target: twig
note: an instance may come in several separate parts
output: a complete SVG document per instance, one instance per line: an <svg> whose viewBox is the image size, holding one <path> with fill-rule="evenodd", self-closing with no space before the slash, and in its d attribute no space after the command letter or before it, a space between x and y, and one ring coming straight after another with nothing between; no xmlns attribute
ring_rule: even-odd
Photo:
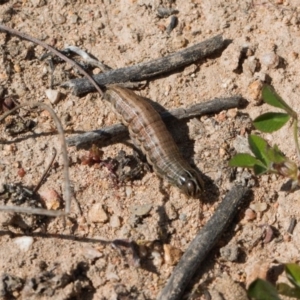
<svg viewBox="0 0 300 300"><path fill-rule="evenodd" d="M293 234L293 232L295 228L295 227L297 224L297 220L294 218L293 217L290 221L289 227L288 227L287 231L289 234Z"/></svg>
<svg viewBox="0 0 300 300"><path fill-rule="evenodd" d="M42 175L39 181L33 191L35 193L37 192L42 184L48 173L53 163L57 153L57 151L54 147L52 150L53 151L51 159ZM63 162L66 163L68 162Z"/></svg>
<svg viewBox="0 0 300 300"><path fill-rule="evenodd" d="M69 166L68 160L67 149L64 132L62 125L59 119L52 108L47 105L43 103L35 102L37 103L25 103L14 108L0 116L0 122L6 118L7 116L11 114L17 110L26 106L28 106L31 108L41 107L49 112L55 123L58 131L61 142L62 149L62 153L64 164L64 193L65 207L65 211L59 211L51 210L36 208L32 208L9 206L0 206L0 211L16 212L20 212L24 213L45 215L52 216L59 216L68 214L70 211L71 194L70 190L69 169L68 164Z"/></svg>
<svg viewBox="0 0 300 300"><path fill-rule="evenodd" d="M180 51L158 59L128 67L111 70L94 76L93 77L98 84L103 87L110 84L127 82L132 81L141 81L185 67L216 52L224 47L225 43L221 35L217 35L217 36ZM93 85L85 77L80 79L74 79L62 84L62 86L72 88L73 93L78 96L84 94L94 91Z"/></svg>
<svg viewBox="0 0 300 300"><path fill-rule="evenodd" d="M191 106L185 109L181 108L175 109L161 113L163 120L167 123L171 118L183 119L202 116L203 115L218 113L218 112L232 108L238 107L242 107L246 105L247 101L240 96L233 96L235 97L223 98L216 98L210 101L203 103L199 103ZM67 142L68 146L75 146L79 147L85 144L88 144L96 142L98 146L106 145L108 143L118 142L124 140L128 138L128 132L127 127L121 124L117 124L115 125L109 126L99 130L88 132L67 138Z"/></svg>
<svg viewBox="0 0 300 300"><path fill-rule="evenodd" d="M221 235L226 227L231 221L245 197L248 190L246 187L238 186L234 186L227 194L211 218L207 223L200 231L185 252L178 264L174 269L172 274L157 300L177 300L182 299L182 295L186 287L199 267L201 263L206 257Z"/></svg>
<svg viewBox="0 0 300 300"><path fill-rule="evenodd" d="M80 56L84 59L85 63L94 67L98 67L102 72L104 72L112 70L110 67L100 62L99 60L95 59L88 54L87 52L76 46L69 46L63 50L62 53L70 53L68 52L74 53Z"/></svg>

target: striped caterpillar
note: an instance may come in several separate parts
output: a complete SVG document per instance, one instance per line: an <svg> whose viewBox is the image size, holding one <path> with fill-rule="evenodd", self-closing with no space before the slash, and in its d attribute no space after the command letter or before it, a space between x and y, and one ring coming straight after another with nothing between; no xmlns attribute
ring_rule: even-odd
<svg viewBox="0 0 300 300"><path fill-rule="evenodd" d="M110 101L122 123L127 126L132 140L137 147L141 150L154 170L160 177L165 178L172 184L177 186L183 192L189 196L194 197L199 197L203 191L203 182L198 174L183 158L180 153L178 148L157 111L142 97L137 95L132 91L117 85L109 85L104 95L104 99Z"/></svg>

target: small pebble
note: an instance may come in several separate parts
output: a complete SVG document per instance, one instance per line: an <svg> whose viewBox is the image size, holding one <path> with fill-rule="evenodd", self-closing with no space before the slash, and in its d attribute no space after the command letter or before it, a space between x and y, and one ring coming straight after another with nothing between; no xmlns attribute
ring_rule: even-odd
<svg viewBox="0 0 300 300"><path fill-rule="evenodd" d="M66 22L66 18L63 15L55 13L52 18L53 23L57 25L60 25L65 23Z"/></svg>
<svg viewBox="0 0 300 300"><path fill-rule="evenodd" d="M178 215L178 214L176 210L173 205L169 202L167 202L165 206L165 210L166 214L167 215L169 220L173 220L177 219Z"/></svg>
<svg viewBox="0 0 300 300"><path fill-rule="evenodd" d="M164 252L164 260L166 263L167 264L172 266L176 264L177 264L180 259L182 255L182 251L179 249L168 244L164 244L163 246Z"/></svg>
<svg viewBox="0 0 300 300"><path fill-rule="evenodd" d="M197 66L194 64L193 64L189 66L184 69L183 74L185 76L191 75L195 73L197 69Z"/></svg>
<svg viewBox="0 0 300 300"><path fill-rule="evenodd" d="M267 203L263 202L257 202L259 203L254 203L250 205L250 208L256 212L262 212L266 210L267 210L268 206Z"/></svg>
<svg viewBox="0 0 300 300"><path fill-rule="evenodd" d="M229 109L226 114L228 118L232 118L233 119L237 116L238 112L238 109L236 108L232 108L234 109Z"/></svg>
<svg viewBox="0 0 300 300"><path fill-rule="evenodd" d="M279 65L280 59L278 55L273 52L268 53L264 54L263 54L260 59L261 63L269 68L275 68Z"/></svg>
<svg viewBox="0 0 300 300"><path fill-rule="evenodd" d="M243 72L246 76L251 77L252 77L255 72L255 71L257 67L257 61L255 57L253 56L249 56L244 62L242 68L243 68Z"/></svg>
<svg viewBox="0 0 300 300"><path fill-rule="evenodd" d="M85 247L81 248L81 252L84 257L91 260L94 260L103 256L103 253L100 252L94 248L90 246L83 246Z"/></svg>
<svg viewBox="0 0 300 300"><path fill-rule="evenodd" d="M132 194L132 188L130 186L126 186L125 191L126 197L129 198Z"/></svg>
<svg viewBox="0 0 300 300"><path fill-rule="evenodd" d="M79 18L78 17L76 14L74 14L70 17L70 21L72 24L76 24L77 23Z"/></svg>
<svg viewBox="0 0 300 300"><path fill-rule="evenodd" d="M264 229L264 239L263 241L266 245L266 243L270 243L274 237L274 232L273 228L269 225L267 225Z"/></svg>
<svg viewBox="0 0 300 300"><path fill-rule="evenodd" d="M262 96L261 95L263 84L260 80L257 80L253 82L248 86L248 91L252 99L258 102L259 104L262 100Z"/></svg>
<svg viewBox="0 0 300 300"><path fill-rule="evenodd" d="M262 82L268 81L267 80L267 74L264 72L259 72L255 74L255 77Z"/></svg>
<svg viewBox="0 0 300 300"><path fill-rule="evenodd" d="M175 40L172 41L172 45L174 49L174 50L182 48L186 46L187 46L188 42L188 40L181 36L179 36L173 39Z"/></svg>
<svg viewBox="0 0 300 300"><path fill-rule="evenodd" d="M104 223L108 221L108 216L106 212L103 208L101 203L95 203L91 208L88 215L89 221L95 223Z"/></svg>
<svg viewBox="0 0 300 300"><path fill-rule="evenodd" d="M229 261L233 262L238 260L239 250L239 248L237 244L230 244L221 248L220 251L221 257L227 261Z"/></svg>
<svg viewBox="0 0 300 300"><path fill-rule="evenodd" d="M221 62L225 69L229 71L234 71L237 69L238 69L242 51L242 47L238 45L234 44L230 44L223 52L221 58Z"/></svg>
<svg viewBox="0 0 300 300"><path fill-rule="evenodd" d="M219 154L220 158L224 158L227 153L227 151L223 148L219 148Z"/></svg>
<svg viewBox="0 0 300 300"><path fill-rule="evenodd" d="M256 217L256 212L249 208L247 210L246 208L245 214L245 218L247 221L251 221L255 219Z"/></svg>
<svg viewBox="0 0 300 300"><path fill-rule="evenodd" d="M245 137L238 135L233 142L233 146L237 153L245 153L252 154L252 151L251 151L249 146L248 139Z"/></svg>
<svg viewBox="0 0 300 300"><path fill-rule="evenodd" d="M150 204L145 204L143 205L135 205L130 208L131 213L135 215L136 216L143 216L148 215L152 208L152 205Z"/></svg>
<svg viewBox="0 0 300 300"><path fill-rule="evenodd" d="M154 266L158 269L160 268L163 262L163 259L161 255L158 251L155 250L151 252L151 257L152 255L153 259L152 261Z"/></svg>
<svg viewBox="0 0 300 300"><path fill-rule="evenodd" d="M20 73L21 72L21 68L19 64L15 64L14 67L14 69L16 73Z"/></svg>
<svg viewBox="0 0 300 300"><path fill-rule="evenodd" d="M0 107L0 110L3 110L5 112L14 108L15 106L15 102L14 104L13 98L8 96L8 97L5 98L2 104L2 107Z"/></svg>
<svg viewBox="0 0 300 300"><path fill-rule="evenodd" d="M13 242L20 250L25 252L29 250L34 241L35 240L31 237L27 236L22 236L24 237L18 237L13 240Z"/></svg>
<svg viewBox="0 0 300 300"><path fill-rule="evenodd" d="M167 26L166 31L169 35L171 33L173 29L177 26L178 22L178 18L177 17L173 15L174 16L171 16L169 25Z"/></svg>
<svg viewBox="0 0 300 300"><path fill-rule="evenodd" d="M52 104L56 104L60 100L61 94L59 91L51 89L47 89L45 92L46 95L48 99L49 99Z"/></svg>
<svg viewBox="0 0 300 300"><path fill-rule="evenodd" d="M61 203L61 199L58 193L53 189L47 189L49 190L44 190L40 192L39 193L47 209L52 210L58 210L60 207Z"/></svg>
<svg viewBox="0 0 300 300"><path fill-rule="evenodd" d="M179 218L180 220L185 222L187 219L187 215L183 213L182 212L179 216Z"/></svg>
<svg viewBox="0 0 300 300"><path fill-rule="evenodd" d="M25 172L24 168L19 168L18 171L18 176L22 178L26 175L26 170Z"/></svg>
<svg viewBox="0 0 300 300"><path fill-rule="evenodd" d="M112 215L110 219L110 226L113 228L119 228L121 226L120 217L116 215Z"/></svg>

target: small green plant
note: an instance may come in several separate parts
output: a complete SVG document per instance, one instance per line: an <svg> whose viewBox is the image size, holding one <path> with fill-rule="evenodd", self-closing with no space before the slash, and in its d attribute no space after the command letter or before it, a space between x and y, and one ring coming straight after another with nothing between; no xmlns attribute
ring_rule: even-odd
<svg viewBox="0 0 300 300"><path fill-rule="evenodd" d="M255 175L260 175L266 173L274 173L279 174L292 180L292 189L300 184L300 176L297 164L285 156L275 144L272 148L262 137L255 135L249 135L248 139L249 145L253 155L246 153L239 153L230 160L229 165L233 167L240 167L253 168ZM293 136L298 157L300 160L300 149L298 139L298 118L296 113L270 86L265 85L262 90L262 97L265 102L274 107L282 109L284 112L269 112L261 115L253 121L254 127L262 132L271 133L277 131L290 121L293 129ZM293 286L283 283L279 283L276 287L267 281L261 279L257 279L249 285L248 293L249 297L259 300L280 300L279 295L282 295L300 299L300 267L296 264L285 264L285 271L289 280Z"/></svg>
<svg viewBox="0 0 300 300"><path fill-rule="evenodd" d="M276 287L267 281L261 279L257 279L249 285L248 294L251 298L258 300L280 300L279 294L297 299L300 299L300 266L296 264L291 263L285 265L285 271L288 278L292 285L292 286L285 283L279 283Z"/></svg>
<svg viewBox="0 0 300 300"><path fill-rule="evenodd" d="M247 153L239 153L232 158L229 162L230 167L242 167L253 168L255 175L260 175L264 173L275 173L290 178L292 181L292 189L298 185L300 181L300 177L296 163L285 156L279 149L277 145L271 146L262 138L256 135L249 135L248 140L250 148L254 156ZM293 135L298 158L300 158L300 149L298 141L298 118L296 112L275 92L271 86L265 85L262 90L262 97L265 102L274 107L281 108L284 112L268 112L257 117L253 122L255 128L263 132L270 133L278 130L284 126L291 119L291 125L293 128Z"/></svg>

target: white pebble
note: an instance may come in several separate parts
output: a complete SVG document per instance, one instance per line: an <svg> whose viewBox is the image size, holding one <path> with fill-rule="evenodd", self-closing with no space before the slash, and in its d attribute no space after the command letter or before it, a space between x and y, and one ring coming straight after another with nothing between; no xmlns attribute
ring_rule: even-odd
<svg viewBox="0 0 300 300"><path fill-rule="evenodd" d="M143 216L148 214L152 208L152 205L150 204L145 204L143 205L135 205L130 208L130 210L134 215L139 216Z"/></svg>
<svg viewBox="0 0 300 300"><path fill-rule="evenodd" d="M45 93L47 97L53 105L54 104L55 104L60 100L61 94L59 91L51 89L47 89L45 92Z"/></svg>
<svg viewBox="0 0 300 300"><path fill-rule="evenodd" d="M260 60L261 60L261 63L270 68L276 68L278 66L279 62L279 56L276 54L272 52L268 53L266 53L263 55L262 56Z"/></svg>
<svg viewBox="0 0 300 300"><path fill-rule="evenodd" d="M158 269L160 268L163 262L163 259L161 255L158 251L154 250L151 254L153 258L153 262L152 260L154 266Z"/></svg>
<svg viewBox="0 0 300 300"><path fill-rule="evenodd" d="M90 246L86 246L82 248L81 251L82 254L85 258L93 260L99 258L103 256L103 254L94 248Z"/></svg>
<svg viewBox="0 0 300 300"><path fill-rule="evenodd" d="M127 185L125 189L126 197L129 198L131 196L132 192L132 188L128 186Z"/></svg>
<svg viewBox="0 0 300 300"><path fill-rule="evenodd" d="M258 212L262 212L266 210L267 210L268 206L267 203L263 202L259 203L255 203L250 205L250 208L255 211Z"/></svg>
<svg viewBox="0 0 300 300"><path fill-rule="evenodd" d="M111 227L116 228L120 227L121 224L119 216L115 215L112 215L110 219L110 225Z"/></svg>
<svg viewBox="0 0 300 300"><path fill-rule="evenodd" d="M234 44L230 44L223 52L221 58L221 63L227 71L234 71L239 67L239 63L242 51L242 47L239 45Z"/></svg>
<svg viewBox="0 0 300 300"><path fill-rule="evenodd" d="M16 244L17 248L18 246L20 250L25 252L28 251L33 243L34 239L32 237L26 236L22 236L24 237L18 237L13 240L14 244Z"/></svg>

